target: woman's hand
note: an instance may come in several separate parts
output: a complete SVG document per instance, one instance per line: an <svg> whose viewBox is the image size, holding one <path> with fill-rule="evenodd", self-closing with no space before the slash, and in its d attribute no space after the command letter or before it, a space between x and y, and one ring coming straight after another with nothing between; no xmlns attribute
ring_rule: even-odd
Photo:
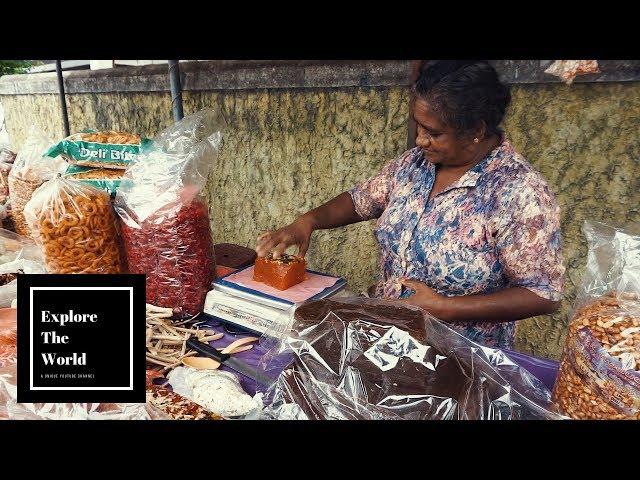
<svg viewBox="0 0 640 480"><path fill-rule="evenodd" d="M559 308L560 302L546 299L523 287L513 287L487 294L480 294L448 297L439 294L422 282L409 279L401 279L400 283L415 291L414 295L399 300L421 307L438 319L447 322L510 322L539 315L550 314Z"/></svg>
<svg viewBox="0 0 640 480"><path fill-rule="evenodd" d="M272 251L274 258L279 258L289 246L297 245L299 249L298 255L304 257L307 251L313 231L313 222L305 216L301 216L295 221L289 225L274 231L269 231L262 234L258 237L257 242L256 250L259 257L263 257Z"/></svg>
<svg viewBox="0 0 640 480"><path fill-rule="evenodd" d="M300 256L304 256L309 246L311 235L314 230L334 228L343 226L362 221L356 212L353 201L349 192L344 192L323 205L304 214L291 224L278 230L266 232L258 237L256 249L258 256L263 257L273 250L274 257L279 258L289 246L298 245Z"/></svg>
<svg viewBox="0 0 640 480"><path fill-rule="evenodd" d="M447 315L447 309L446 309L448 297L439 294L424 283L416 280L403 278L399 280L402 285L415 291L416 293L406 298L400 298L401 301L418 306L422 308L437 318L444 320L448 320Z"/></svg>

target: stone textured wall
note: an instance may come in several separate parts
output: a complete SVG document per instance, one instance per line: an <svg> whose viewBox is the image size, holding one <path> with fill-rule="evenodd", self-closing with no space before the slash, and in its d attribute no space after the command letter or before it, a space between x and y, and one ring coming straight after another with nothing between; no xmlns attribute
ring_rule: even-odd
<svg viewBox="0 0 640 480"><path fill-rule="evenodd" d="M228 118L234 118L233 134L227 137L209 183L213 227L218 241L231 241L253 247L260 232L287 224L306 211L327 201L379 169L385 161L402 151L406 145L408 99L403 89L359 89L350 91L335 91L241 92L213 96L209 94L190 96L186 103L190 111L212 105L223 110ZM308 253L310 268L347 276L352 290L360 291L372 282L376 271L377 246L369 224L355 225L336 230L316 232Z"/></svg>
<svg viewBox="0 0 640 480"><path fill-rule="evenodd" d="M286 224L299 214L327 200L379 170L384 162L406 149L408 95L403 87L367 88L244 90L183 93L185 115L209 105L223 110L231 123L207 186L215 241L253 246L259 232ZM568 312L585 262L586 248L580 229L584 218L612 221L620 225L640 220L640 136L640 83L593 83L568 86L560 84L513 85L513 103L505 123L506 132L520 152L545 174L561 205L567 272L567 294L560 314L520 322L516 346L525 352L557 358L561 352ZM151 136L172 122L169 93L150 93L69 94L68 98L71 131L88 127L125 129ZM312 268L346 276L353 291L364 289L375 280L378 251L372 233L373 221L332 231L316 232L308 256ZM2 95L2 101L14 147L22 144L28 125L35 122L58 138L63 134L56 95Z"/></svg>
<svg viewBox="0 0 640 480"><path fill-rule="evenodd" d="M64 131L60 107L59 96L50 94L28 95L0 96L0 101L4 108L6 128L9 134L13 150L18 151L31 129L35 127L41 130L53 140L63 137Z"/></svg>
<svg viewBox="0 0 640 480"><path fill-rule="evenodd" d="M565 263L567 267L565 297L561 311L553 316L527 320L520 323L517 338L517 348L544 356L558 357L561 352L570 308L585 265L587 246L581 231L583 220L591 219L623 226L640 220L640 83L590 83L592 84L518 86L512 88L513 104L505 123L506 130L518 150L542 172L556 194L562 211Z"/></svg>

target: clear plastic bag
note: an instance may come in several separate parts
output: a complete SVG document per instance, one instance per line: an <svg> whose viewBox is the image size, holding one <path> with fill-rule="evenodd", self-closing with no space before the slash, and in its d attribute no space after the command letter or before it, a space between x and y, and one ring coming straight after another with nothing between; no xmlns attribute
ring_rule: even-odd
<svg viewBox="0 0 640 480"><path fill-rule="evenodd" d="M5 146L8 148L11 142L6 126L4 110L0 102L0 147Z"/></svg>
<svg viewBox="0 0 640 480"><path fill-rule="evenodd" d="M17 295L17 284L16 277L20 274L35 274L46 273L42 256L39 248L32 240L9 231L0 228L0 308L9 307Z"/></svg>
<svg viewBox="0 0 640 480"><path fill-rule="evenodd" d="M418 308L385 300L356 297L309 302L297 308L291 330L263 360L263 368L270 373L283 356L290 355L294 361L279 376L274 384L266 390L263 417L275 419L514 419L559 419L563 417L551 411L550 392L541 382L508 358L503 352L475 344Z"/></svg>
<svg viewBox="0 0 640 480"><path fill-rule="evenodd" d="M597 60L555 60L545 71L545 73L555 75L568 85L572 84L576 76L588 74L592 74L601 73Z"/></svg>
<svg viewBox="0 0 640 480"><path fill-rule="evenodd" d="M215 259L207 205L203 192L209 171L218 153L224 120L211 110L205 110L186 117L163 132L148 146L126 170L115 198L115 206L120 222L125 254L130 273L147 274L147 303L173 309L177 316L193 316L202 311L206 294L215 278Z"/></svg>
<svg viewBox="0 0 640 480"><path fill-rule="evenodd" d="M0 203L4 203L9 195L9 190L8 177L13 165L16 155L7 147L0 144Z"/></svg>
<svg viewBox="0 0 640 480"><path fill-rule="evenodd" d="M198 370L188 367L180 366L173 369L167 376L168 381L175 393L202 406L208 411L225 418L242 417L259 406L243 389L236 375L230 372L215 370Z"/></svg>
<svg viewBox="0 0 640 480"><path fill-rule="evenodd" d="M17 338L16 325L16 309L2 308L0 312L0 420L6 419L17 420L33 419L70 420L156 420L171 419L172 417L149 403L134 404L130 403L17 403L17 368L16 345Z"/></svg>
<svg viewBox="0 0 640 480"><path fill-rule="evenodd" d="M0 308L11 307L12 303L17 297L17 276L23 274L43 274L47 273L44 264L41 260L35 261L23 258L17 259L0 265Z"/></svg>
<svg viewBox="0 0 640 480"><path fill-rule="evenodd" d="M12 151L10 149L7 145L0 144L0 163L12 166L16 158L16 154Z"/></svg>
<svg viewBox="0 0 640 480"><path fill-rule="evenodd" d="M17 276L23 274L43 274L47 273L43 263L39 261L35 261L19 258L19 259L0 265L0 308L11 307L12 303L17 297Z"/></svg>
<svg viewBox="0 0 640 480"><path fill-rule="evenodd" d="M8 197L9 196L5 197L3 201L0 201L0 225L4 225L10 214L10 200L9 202Z"/></svg>
<svg viewBox="0 0 640 480"><path fill-rule="evenodd" d="M31 198L34 191L44 182L51 179L66 169L66 162L60 157L54 159L44 156L53 142L33 126L24 144L18 153L8 176L9 192L12 207L11 212L16 231L21 235L29 237L30 232L25 220L23 212L25 206Z"/></svg>
<svg viewBox="0 0 640 480"><path fill-rule="evenodd" d="M0 419L21 420L152 420L167 420L172 418L148 403L17 403L16 366L15 361L10 361L3 364L0 356Z"/></svg>
<svg viewBox="0 0 640 480"><path fill-rule="evenodd" d="M121 179L124 173L123 169L94 168L75 165L69 165L64 175L66 177L95 187L104 190L113 198L120 184Z"/></svg>
<svg viewBox="0 0 640 480"><path fill-rule="evenodd" d="M7 263L12 262L20 258L38 262L42 262L42 256L39 248L32 239L20 235L5 229L0 229L0 270L2 270L2 266ZM8 273L6 270L1 273Z"/></svg>
<svg viewBox="0 0 640 480"><path fill-rule="evenodd" d="M48 273L60 274L73 273L92 273L105 274L121 272L121 257L116 222L108 193L85 184L58 176L44 184L36 190L24 210L25 217L37 244L41 247Z"/></svg>
<svg viewBox="0 0 640 480"><path fill-rule="evenodd" d="M583 228L589 247L586 269L575 303L557 378L553 393L553 399L559 411L573 418L582 419L640 419L640 235L635 235L598 222L585 222Z"/></svg>
<svg viewBox="0 0 640 480"><path fill-rule="evenodd" d="M11 308L0 308L0 368L12 362L16 362L17 323L16 310Z"/></svg>

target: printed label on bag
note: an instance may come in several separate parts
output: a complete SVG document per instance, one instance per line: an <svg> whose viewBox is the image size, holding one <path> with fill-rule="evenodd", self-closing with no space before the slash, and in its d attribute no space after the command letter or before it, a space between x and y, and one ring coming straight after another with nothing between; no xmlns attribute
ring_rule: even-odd
<svg viewBox="0 0 640 480"><path fill-rule="evenodd" d="M567 356L576 371L591 388L598 392L609 404L625 414L630 415L635 413L640 407L640 375L633 370L625 371L619 361L608 354L586 326L578 331L576 335L567 342Z"/></svg>

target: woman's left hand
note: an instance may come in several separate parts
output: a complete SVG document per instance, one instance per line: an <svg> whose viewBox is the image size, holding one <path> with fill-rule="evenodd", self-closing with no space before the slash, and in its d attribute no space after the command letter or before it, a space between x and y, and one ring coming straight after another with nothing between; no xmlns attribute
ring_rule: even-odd
<svg viewBox="0 0 640 480"><path fill-rule="evenodd" d="M420 307L441 320L446 320L447 314L447 309L446 309L448 297L439 294L424 283L416 280L403 278L399 280L402 285L415 291L416 293L406 298L401 298L400 300Z"/></svg>
<svg viewBox="0 0 640 480"><path fill-rule="evenodd" d="M538 315L551 314L559 308L559 302L546 299L525 288L519 287L514 287L487 294L483 294L447 297L439 294L422 282L410 279L402 278L399 283L415 291L413 295L398 300L418 306L440 320L447 322L462 322L487 321L494 322L513 321Z"/></svg>

